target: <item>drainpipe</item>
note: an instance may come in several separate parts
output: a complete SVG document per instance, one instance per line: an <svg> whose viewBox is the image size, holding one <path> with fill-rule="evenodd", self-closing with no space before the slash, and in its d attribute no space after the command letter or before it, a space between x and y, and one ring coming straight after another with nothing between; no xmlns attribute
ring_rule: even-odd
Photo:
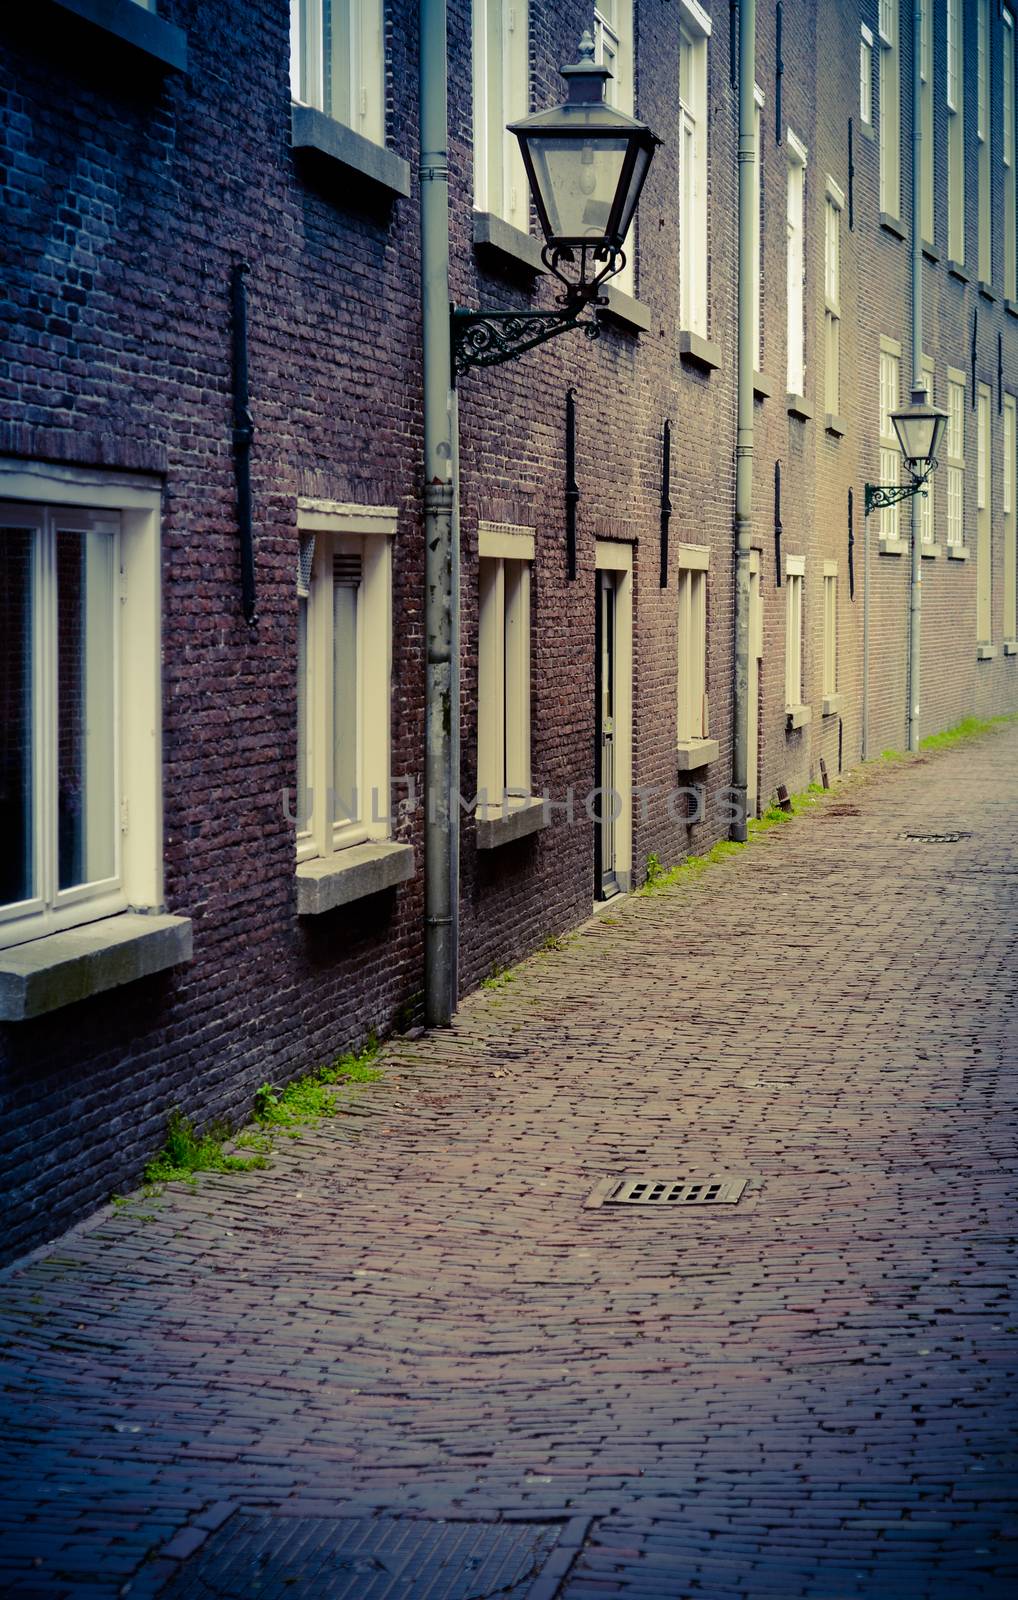
<svg viewBox="0 0 1018 1600"><path fill-rule="evenodd" d="M738 408L736 455L735 538L735 659L733 725L733 786L738 814L731 827L731 839L742 842L748 838L747 811L749 730L750 616L750 569L753 473L753 354L751 337L753 298L753 231L760 224L753 212L755 148L755 46L756 0L742 0L739 9L739 125L738 158L739 224L738 249Z"/></svg>
<svg viewBox="0 0 1018 1600"><path fill-rule="evenodd" d="M922 369L922 282L921 161L922 139L921 116L921 0L913 0L912 211L912 308L911 335L913 375L912 380L913 400L921 389L925 394L925 381ZM919 710L920 706L922 562L919 496L914 494L910 499L911 563L908 632L909 669L908 675L908 750L915 754L919 748Z"/></svg>
<svg viewBox="0 0 1018 1600"><path fill-rule="evenodd" d="M449 269L446 0L421 0L419 13L421 282L422 286L426 682L425 823L425 1016L428 1026L448 1025L455 1007L453 983L457 937L457 900L452 873L458 811L453 802L454 699L452 650L454 630L453 469Z"/></svg>

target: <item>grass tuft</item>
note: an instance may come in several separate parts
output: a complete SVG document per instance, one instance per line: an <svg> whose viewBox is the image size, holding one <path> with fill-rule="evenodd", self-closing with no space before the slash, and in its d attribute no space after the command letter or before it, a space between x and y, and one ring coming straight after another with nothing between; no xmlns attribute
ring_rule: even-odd
<svg viewBox="0 0 1018 1600"><path fill-rule="evenodd" d="M333 1090L336 1086L362 1084L380 1080L384 1073L374 1064L379 1052L378 1041L372 1036L360 1053L347 1052L337 1056L331 1064L326 1064L280 1088L270 1083L261 1084L254 1097L255 1129L240 1136L239 1142L257 1149L271 1148L270 1129L295 1137L303 1127L314 1126L324 1118L336 1115L337 1103Z"/></svg>
<svg viewBox="0 0 1018 1600"><path fill-rule="evenodd" d="M222 1122L213 1123L204 1133L199 1134L191 1121L177 1107L169 1113L166 1141L162 1150L147 1163L142 1179L147 1186L179 1181L195 1182L196 1174L202 1171L228 1172L252 1170L267 1165L262 1156L243 1157L225 1154L223 1146L230 1133L228 1125Z"/></svg>

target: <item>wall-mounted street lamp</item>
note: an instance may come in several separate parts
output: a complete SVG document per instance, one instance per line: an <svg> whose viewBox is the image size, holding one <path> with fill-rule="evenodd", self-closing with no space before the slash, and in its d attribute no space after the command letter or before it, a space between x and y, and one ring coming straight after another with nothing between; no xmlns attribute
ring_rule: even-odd
<svg viewBox="0 0 1018 1600"><path fill-rule="evenodd" d="M567 101L550 110L539 112L507 126L518 140L545 242L541 255L547 269L565 286L560 310L548 312L471 311L455 306L451 314L455 371L500 364L573 327L582 327L589 338L598 336L597 320L578 321L587 304L598 303L600 286L625 266L623 247L659 139L645 124L609 106L603 97L610 70L595 63L593 40L588 30L581 39L578 62L560 69L569 87Z"/></svg>
<svg viewBox="0 0 1018 1600"><path fill-rule="evenodd" d="M913 388L911 404L890 415L911 480L907 484L887 485L865 484L865 514L869 515L872 510L889 507L920 492L925 493L923 486L938 464L937 455L948 419L948 413L928 401L926 387Z"/></svg>

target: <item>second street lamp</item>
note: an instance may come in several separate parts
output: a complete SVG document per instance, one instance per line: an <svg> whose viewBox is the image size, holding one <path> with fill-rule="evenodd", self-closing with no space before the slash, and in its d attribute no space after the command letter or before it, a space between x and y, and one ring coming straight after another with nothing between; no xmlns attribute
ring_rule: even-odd
<svg viewBox="0 0 1018 1600"><path fill-rule="evenodd" d="M872 510L889 507L923 490L923 486L938 464L937 454L948 419L947 413L929 402L925 387L912 390L911 403L890 415L911 480L908 484L884 485L865 484L865 512L867 516Z"/></svg>
<svg viewBox="0 0 1018 1600"><path fill-rule="evenodd" d="M662 141L646 125L606 104L603 92L611 70L595 63L593 38L588 31L581 38L578 62L560 69L568 84L568 97L563 104L508 125L508 130L517 137L545 242L542 255L546 268L565 285L559 312L475 311L454 307L451 315L455 371L502 363L572 327L582 327L591 338L599 332L598 323L577 321L586 305L597 302L600 286L625 266L623 247L656 146Z"/></svg>

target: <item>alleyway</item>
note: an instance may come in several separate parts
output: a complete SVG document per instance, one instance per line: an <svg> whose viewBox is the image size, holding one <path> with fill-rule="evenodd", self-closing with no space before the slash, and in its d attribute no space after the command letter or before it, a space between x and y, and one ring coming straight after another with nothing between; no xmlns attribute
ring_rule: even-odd
<svg viewBox="0 0 1018 1600"><path fill-rule="evenodd" d="M618 903L569 942L467 1001L452 1031L389 1048L384 1081L363 1091L357 1109L280 1150L271 1172L210 1177L106 1215L3 1281L6 1487L0 1589L20 1598L287 1595L303 1600L426 1593L388 1583L381 1557L336 1555L330 1581L315 1564L339 1517L458 1518L452 1536L524 1537L525 1565L496 1579L482 1539L467 1577L427 1594L574 1600L749 1596L994 1597L1018 1592L1018 1481L1014 1475L1018 1336L1015 1204L1018 726L970 745L845 786L819 813L778 829L688 887ZM644 1172L747 1175L750 1187L736 1206L583 1209L602 1176ZM906 841L905 832L964 832L956 843Z"/></svg>

